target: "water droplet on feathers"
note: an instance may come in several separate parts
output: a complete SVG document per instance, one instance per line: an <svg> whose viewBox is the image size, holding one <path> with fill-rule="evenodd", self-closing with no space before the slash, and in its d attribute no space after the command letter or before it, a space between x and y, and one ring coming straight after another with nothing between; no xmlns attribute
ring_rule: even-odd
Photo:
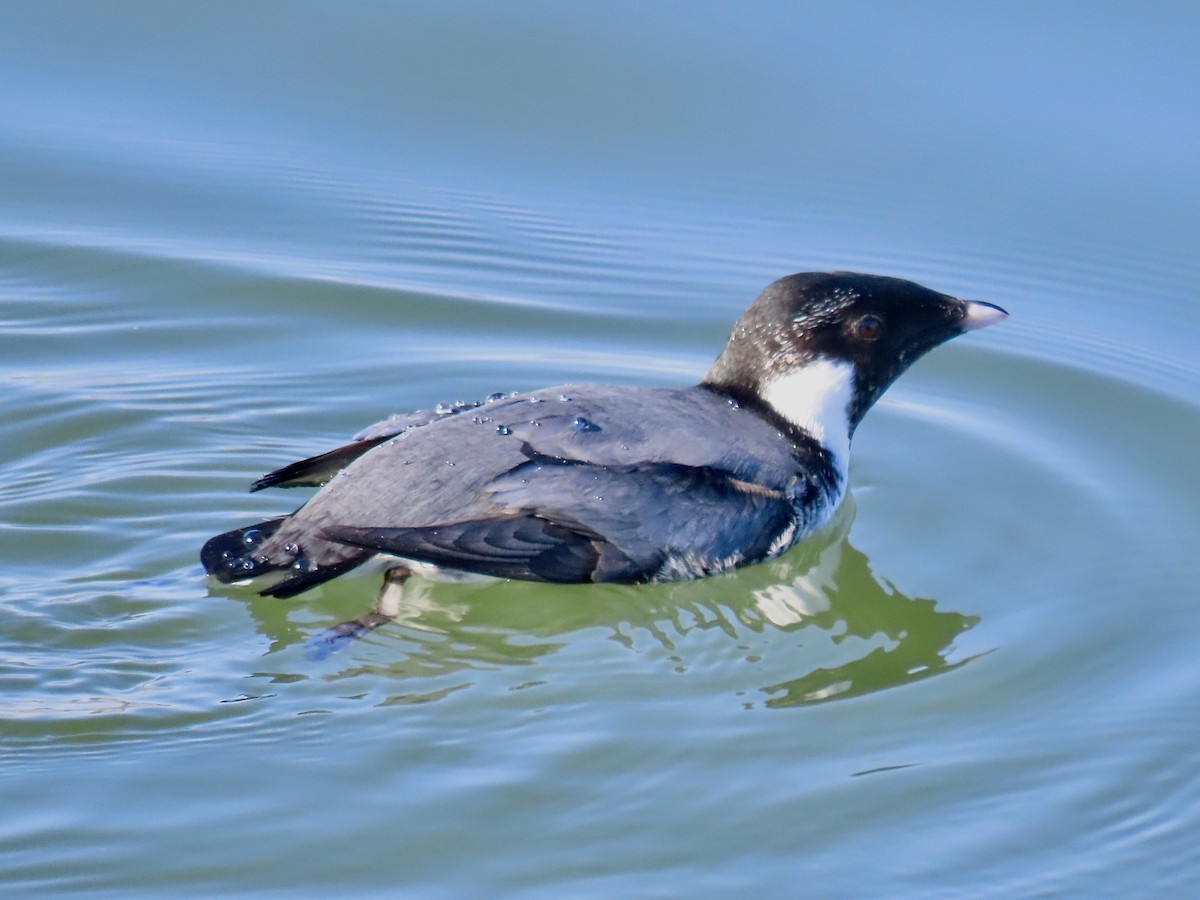
<svg viewBox="0 0 1200 900"><path fill-rule="evenodd" d="M599 426L582 416L577 416L571 424L571 428L576 431L585 432L597 432L601 430Z"/></svg>

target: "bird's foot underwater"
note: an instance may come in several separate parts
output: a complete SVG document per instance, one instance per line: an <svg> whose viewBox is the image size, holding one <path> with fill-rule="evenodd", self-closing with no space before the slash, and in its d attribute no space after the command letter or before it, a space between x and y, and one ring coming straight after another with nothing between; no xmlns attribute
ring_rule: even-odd
<svg viewBox="0 0 1200 900"><path fill-rule="evenodd" d="M414 573L409 567L396 565L387 569L373 610L357 618L345 621L326 629L306 640L305 658L309 660L322 660L381 626L395 620L401 608L405 583Z"/></svg>

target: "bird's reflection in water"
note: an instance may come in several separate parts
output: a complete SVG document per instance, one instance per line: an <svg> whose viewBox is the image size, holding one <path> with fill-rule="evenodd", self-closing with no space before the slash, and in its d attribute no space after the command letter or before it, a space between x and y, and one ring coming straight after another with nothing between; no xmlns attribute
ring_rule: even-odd
<svg viewBox="0 0 1200 900"><path fill-rule="evenodd" d="M857 637L864 650L828 664L816 666L799 676L765 686L768 706L786 707L850 697L904 684L958 667L974 657L948 659L954 638L978 622L978 618L936 608L935 600L909 597L873 576L866 556L843 538L823 552L818 564L806 573L755 591L758 608L775 627L822 630L834 646L847 644Z"/></svg>
<svg viewBox="0 0 1200 900"><path fill-rule="evenodd" d="M270 656L294 666L294 674L273 673L271 679L284 681L310 677L346 678L368 674L423 681L495 667L530 665L549 658L584 632L603 627L615 641L640 653L647 644L665 651L674 669L687 671L689 650L700 639L707 665L713 665L715 632L728 659L741 665L770 651L776 658L762 672L800 672L757 685L771 707L799 706L855 696L912 682L962 665L973 657L951 658L954 639L979 619L937 608L934 600L907 596L873 574L866 556L847 540L854 503L848 502L829 529L773 561L712 578L664 585L552 585L509 582L446 584L411 578L398 591L385 586L375 611L359 616L364 579L343 579L326 587L317 602L301 606L255 595L248 603L261 631L272 638ZM289 652L298 643L306 649L302 663ZM323 622L295 622L293 618L321 614ZM784 642L752 639L782 635L800 637ZM446 692L440 689L414 695L434 700ZM746 653L751 643L762 646L762 653Z"/></svg>

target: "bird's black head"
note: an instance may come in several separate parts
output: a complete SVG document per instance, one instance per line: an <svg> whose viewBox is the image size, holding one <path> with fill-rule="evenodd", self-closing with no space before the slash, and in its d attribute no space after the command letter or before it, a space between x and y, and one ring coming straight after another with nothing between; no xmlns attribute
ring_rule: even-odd
<svg viewBox="0 0 1200 900"><path fill-rule="evenodd" d="M847 441L862 417L892 382L923 354L956 335L998 321L1008 315L997 306L976 301L961 301L904 279L844 272L794 274L770 284L739 318L725 347L703 380L705 384L764 400L792 422L815 432L834 424L817 420L831 411L844 414Z"/></svg>

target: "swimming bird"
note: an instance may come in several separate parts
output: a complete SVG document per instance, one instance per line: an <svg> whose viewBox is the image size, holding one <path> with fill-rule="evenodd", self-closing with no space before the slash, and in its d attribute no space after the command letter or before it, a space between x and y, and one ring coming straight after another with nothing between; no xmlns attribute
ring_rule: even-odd
<svg viewBox="0 0 1200 900"><path fill-rule="evenodd" d="M224 583L254 581L264 595L291 597L381 555L397 558L397 571L406 575L416 563L481 575L549 582L651 582L701 577L771 558L828 523L846 493L851 441L858 424L889 385L923 354L954 336L1001 321L1008 313L992 303L960 300L899 278L844 272L791 274L772 283L747 308L702 381L687 387L569 385L523 393L495 394L477 403L454 403L389 418L362 431L343 447L288 465L259 479L250 488L320 486L320 490L294 513L213 537L200 553L205 570Z"/></svg>

